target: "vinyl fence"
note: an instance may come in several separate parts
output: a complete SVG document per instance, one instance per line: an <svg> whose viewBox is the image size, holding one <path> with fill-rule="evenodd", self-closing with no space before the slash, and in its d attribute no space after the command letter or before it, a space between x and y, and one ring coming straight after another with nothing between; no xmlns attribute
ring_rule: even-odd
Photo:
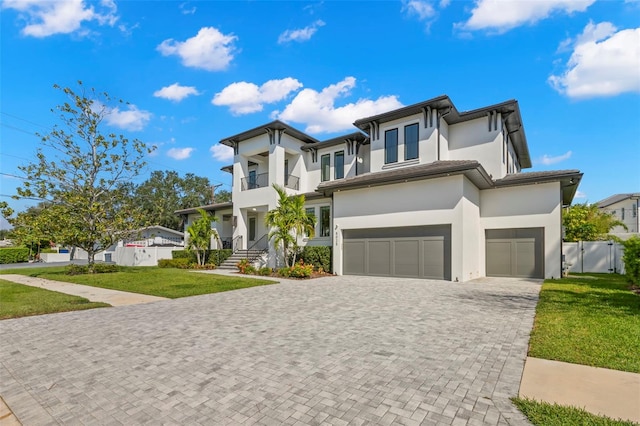
<svg viewBox="0 0 640 426"><path fill-rule="evenodd" d="M563 247L564 265L571 272L615 273L624 274L624 264L622 259L624 248L622 244L612 241L582 241L578 242L563 242Z"/></svg>
<svg viewBox="0 0 640 426"><path fill-rule="evenodd" d="M173 250L182 250L182 247L117 247L112 259L110 259L120 266L157 266L159 259L171 259Z"/></svg>

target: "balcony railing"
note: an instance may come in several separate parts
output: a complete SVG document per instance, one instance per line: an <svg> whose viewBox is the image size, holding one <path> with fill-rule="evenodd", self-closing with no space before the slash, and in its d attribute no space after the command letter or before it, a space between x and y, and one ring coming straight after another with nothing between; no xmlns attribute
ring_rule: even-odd
<svg viewBox="0 0 640 426"><path fill-rule="evenodd" d="M269 178L268 173L264 173L253 176L247 177L241 179L241 190L243 191L253 189L268 187L269 185ZM299 188L299 177L291 175L287 175L285 178L284 186L291 189L298 190Z"/></svg>

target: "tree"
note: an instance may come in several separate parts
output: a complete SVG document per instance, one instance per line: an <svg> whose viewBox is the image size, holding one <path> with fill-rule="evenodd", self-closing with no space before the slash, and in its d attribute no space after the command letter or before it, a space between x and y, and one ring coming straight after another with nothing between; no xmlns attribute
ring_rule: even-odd
<svg viewBox="0 0 640 426"><path fill-rule="evenodd" d="M128 183L138 176L145 165L144 156L150 152L144 143L136 139L130 140L120 134L103 132L104 120L112 110L108 105L125 103L111 97L106 93L98 93L93 89L88 90L78 81L79 94L69 88L53 87L64 92L68 100L51 111L58 114L61 125L56 125L50 133L41 136L41 145L38 149L35 161L19 168L28 179L17 191L20 197L36 197L48 202L48 206L38 218L56 242L81 248L88 253L89 265L92 270L96 253L107 248L127 234L144 224L143 212L131 196ZM19 215L13 224L16 229L30 225Z"/></svg>
<svg viewBox="0 0 640 426"><path fill-rule="evenodd" d="M182 230L184 225L182 218L175 214L177 210L210 204L212 199L211 186L208 179L204 177L198 177L191 173L187 173L184 178L180 177L176 171L154 171L147 180L135 188L134 197L143 210L149 225L158 225L177 230Z"/></svg>
<svg viewBox="0 0 640 426"><path fill-rule="evenodd" d="M273 187L276 191L279 197L277 207L267 212L265 223L271 230L269 234L269 240L273 239L276 246L282 244L283 250L284 262L287 267L295 264L297 249L297 245L298 237L305 234L312 238L314 236L315 224L315 217L311 215L307 215L304 207L305 203L305 199L304 195L297 195L289 196L284 188L274 184ZM290 244L294 247L291 265L289 265L289 248Z"/></svg>
<svg viewBox="0 0 640 426"><path fill-rule="evenodd" d="M217 220L217 217L211 215L206 211L202 209L197 209L201 217L196 220L187 228L188 237L188 248L195 251L198 264L200 265L204 265L206 260L206 253L210 246L211 237L215 234L211 227L211 223Z"/></svg>
<svg viewBox="0 0 640 426"><path fill-rule="evenodd" d="M626 225L618 220L611 214L603 211L598 208L597 204L588 205L587 203L574 205L566 209L563 215L563 225L565 229L565 234L564 241L572 242L579 241L589 241L606 240L610 238L609 234L610 230L616 226L621 226L627 229Z"/></svg>
<svg viewBox="0 0 640 426"><path fill-rule="evenodd" d="M0 202L0 207L3 215L10 224L18 225L12 230L11 237L17 244L27 247L30 251L29 255L40 253L41 247L50 247L50 242L54 240L54 236L48 227L48 223L55 212L50 209L55 208L49 203L41 202L38 205L30 207L26 210L18 213L16 218L12 218L13 210L7 206L5 208Z"/></svg>

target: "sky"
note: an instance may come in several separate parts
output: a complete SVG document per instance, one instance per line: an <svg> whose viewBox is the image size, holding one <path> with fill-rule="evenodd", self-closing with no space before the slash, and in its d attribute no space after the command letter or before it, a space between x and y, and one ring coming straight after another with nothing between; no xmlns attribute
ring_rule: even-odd
<svg viewBox="0 0 640 426"><path fill-rule="evenodd" d="M574 202L596 202L616 193L640 192L640 1L550 0L495 0L319 1L256 1L2 0L0 4L1 31L0 96L0 199L20 212L38 201L11 198L25 177L17 167L33 161L41 139L35 133L47 134L59 120L50 110L67 99L53 85L78 89L77 81L129 103L109 109L103 131L120 133L155 147L138 179L142 183L153 170L173 170L205 177L231 191L231 175L219 169L234 160L229 148L218 144L218 140L278 119L321 140L356 131L354 120L448 94L459 111L471 110L513 99L518 99L533 165L528 171L578 169L585 173Z"/></svg>

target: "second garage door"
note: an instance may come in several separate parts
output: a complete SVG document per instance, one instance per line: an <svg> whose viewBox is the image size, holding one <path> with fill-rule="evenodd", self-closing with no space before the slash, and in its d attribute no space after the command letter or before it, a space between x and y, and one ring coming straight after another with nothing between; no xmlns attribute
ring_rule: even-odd
<svg viewBox="0 0 640 426"><path fill-rule="evenodd" d="M343 235L343 273L349 275L394 276L403 277L428 278L450 280L451 258L450 225L436 226L406 227L374 229L344 230Z"/></svg>
<svg viewBox="0 0 640 426"><path fill-rule="evenodd" d="M534 278L544 278L544 228L518 228L516 229L500 229L486 230L486 276Z"/></svg>

